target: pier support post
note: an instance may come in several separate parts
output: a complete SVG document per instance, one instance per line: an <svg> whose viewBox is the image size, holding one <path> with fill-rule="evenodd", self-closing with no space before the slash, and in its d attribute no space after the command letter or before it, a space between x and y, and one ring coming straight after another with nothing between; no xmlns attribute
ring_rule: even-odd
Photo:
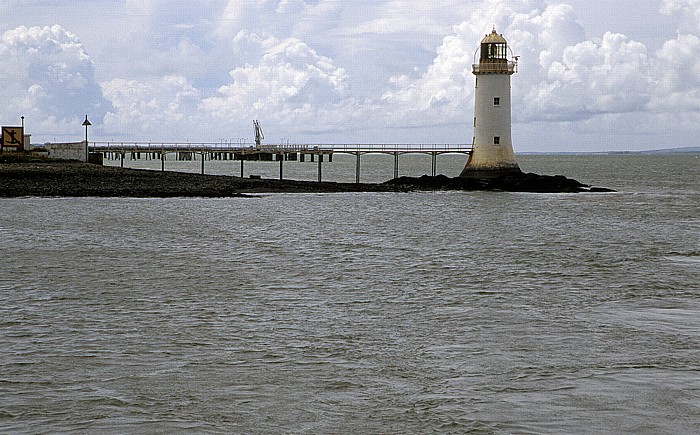
<svg viewBox="0 0 700 435"><path fill-rule="evenodd" d="M201 174L205 174L205 154L206 153L202 152L201 157L202 161L201 162Z"/></svg>
<svg viewBox="0 0 700 435"><path fill-rule="evenodd" d="M394 153L394 179L398 178L399 174L399 155L398 153Z"/></svg>
<svg viewBox="0 0 700 435"><path fill-rule="evenodd" d="M432 176L434 177L436 176L437 168L437 163L436 159L437 157L437 153L433 152L432 155Z"/></svg>
<svg viewBox="0 0 700 435"><path fill-rule="evenodd" d="M360 152L357 152L356 155L356 183L360 183L360 176L361 160L361 156Z"/></svg>
<svg viewBox="0 0 700 435"><path fill-rule="evenodd" d="M164 150L162 150L160 155L161 161L161 171L164 172L165 170L165 155Z"/></svg>
<svg viewBox="0 0 700 435"><path fill-rule="evenodd" d="M322 181L322 160L320 157L318 160L318 182L321 183ZM312 155L312 162L313 160L313 153Z"/></svg>

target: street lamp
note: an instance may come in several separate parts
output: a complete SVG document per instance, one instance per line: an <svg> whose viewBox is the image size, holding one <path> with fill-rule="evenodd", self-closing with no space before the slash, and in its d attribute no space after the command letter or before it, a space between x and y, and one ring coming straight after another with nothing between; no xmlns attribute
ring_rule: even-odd
<svg viewBox="0 0 700 435"><path fill-rule="evenodd" d="M85 126L85 144L86 142L85 149L85 160L87 163L89 159L88 152L88 128L91 124L89 120L87 115L85 115L85 119L82 125Z"/></svg>

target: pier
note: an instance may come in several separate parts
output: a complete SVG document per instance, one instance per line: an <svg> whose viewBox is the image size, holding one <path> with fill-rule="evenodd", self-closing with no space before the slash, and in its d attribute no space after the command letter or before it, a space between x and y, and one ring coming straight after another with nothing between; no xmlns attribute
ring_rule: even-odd
<svg viewBox="0 0 700 435"><path fill-rule="evenodd" d="M201 173L205 174L205 160L228 160L240 162L240 175L244 177L244 166L246 161L279 161L279 180L284 179L284 161L312 162L317 164L318 183L322 181L322 165L325 159L332 163L333 154L348 154L356 156L356 183L360 183L361 165L361 156L369 154L386 154L394 156L394 179L399 177L399 156L406 154L425 154L431 156L431 176L437 175L437 156L450 153L471 154L472 144L301 144L274 145L203 143L105 142L89 142L88 149L90 153L97 153L108 159L119 159L123 168L125 156L129 155L131 159L156 159L161 161L161 170L165 171L166 155L172 155L178 160L201 160Z"/></svg>

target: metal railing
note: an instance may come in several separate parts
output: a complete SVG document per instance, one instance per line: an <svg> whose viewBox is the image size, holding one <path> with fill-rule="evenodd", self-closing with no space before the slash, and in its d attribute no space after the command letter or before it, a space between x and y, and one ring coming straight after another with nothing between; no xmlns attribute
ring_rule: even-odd
<svg viewBox="0 0 700 435"><path fill-rule="evenodd" d="M507 73L512 74L517 72L517 62L511 61L505 62L486 62L472 65L474 74L495 73Z"/></svg>
<svg viewBox="0 0 700 435"><path fill-rule="evenodd" d="M228 144L214 143L166 142L103 142L98 141L88 143L91 152L184 152L207 153L225 152L236 153L292 153L296 152L315 153L447 153L470 153L472 148L472 144L298 144L264 145L257 146L249 143Z"/></svg>

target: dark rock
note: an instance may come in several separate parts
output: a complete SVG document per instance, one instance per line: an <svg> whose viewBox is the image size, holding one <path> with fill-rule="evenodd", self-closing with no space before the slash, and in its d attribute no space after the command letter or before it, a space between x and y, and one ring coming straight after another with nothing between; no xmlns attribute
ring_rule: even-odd
<svg viewBox="0 0 700 435"><path fill-rule="evenodd" d="M0 163L0 197L45 196L83 197L87 196L104 197L232 197L246 194L275 193L384 192L426 191L437 190L486 191L538 192L612 192L604 188L591 188L575 180L560 176L547 176L534 174L514 173L486 179L481 178L434 176L402 177L382 183L346 183L282 180L255 178L247 179L236 177L107 167L71 161L27 161Z"/></svg>
<svg viewBox="0 0 700 435"><path fill-rule="evenodd" d="M554 176L542 175L531 173L514 172L491 178L483 178L461 177L450 178L443 175L432 177L426 175L419 177L401 177L382 184L392 186L398 186L410 190L454 190L477 191L499 191L545 193L605 192L609 192L613 190L602 188L593 188L578 181L559 175Z"/></svg>

